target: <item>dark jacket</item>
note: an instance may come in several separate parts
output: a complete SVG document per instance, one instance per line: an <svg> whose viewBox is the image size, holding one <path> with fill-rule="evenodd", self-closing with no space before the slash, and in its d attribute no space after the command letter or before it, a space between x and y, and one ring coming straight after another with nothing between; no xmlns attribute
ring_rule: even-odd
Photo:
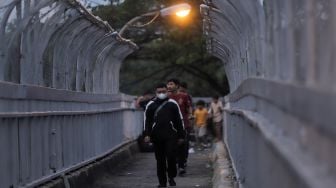
<svg viewBox="0 0 336 188"><path fill-rule="evenodd" d="M185 132L183 122L183 118L181 112L177 103L172 99L166 99L162 100L155 98L148 103L146 107L145 113L144 126L145 135L150 136L152 141L155 142L155 140L172 139L183 139L185 136ZM158 112L155 118L154 115L156 110L164 101L168 101Z"/></svg>

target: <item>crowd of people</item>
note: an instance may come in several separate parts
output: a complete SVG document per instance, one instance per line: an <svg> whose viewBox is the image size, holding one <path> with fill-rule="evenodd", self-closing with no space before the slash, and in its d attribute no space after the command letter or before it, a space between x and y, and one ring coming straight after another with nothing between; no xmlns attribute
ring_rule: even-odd
<svg viewBox="0 0 336 188"><path fill-rule="evenodd" d="M181 82L177 79L173 78L164 83L156 85L154 93L149 91L144 93L144 95L138 98L136 102L136 107L144 109L144 130L143 139L144 143L152 143L157 164L157 174L159 182L158 187L166 187L168 182L169 186L177 186L174 179L177 175L185 176L189 153L193 153L194 149L190 146L195 146L198 150L202 150L211 146L211 142L209 138L214 138L214 142L222 139L222 119L223 105L218 96L214 96L209 106L202 100L197 101L194 107L192 98L187 89L187 83Z"/></svg>

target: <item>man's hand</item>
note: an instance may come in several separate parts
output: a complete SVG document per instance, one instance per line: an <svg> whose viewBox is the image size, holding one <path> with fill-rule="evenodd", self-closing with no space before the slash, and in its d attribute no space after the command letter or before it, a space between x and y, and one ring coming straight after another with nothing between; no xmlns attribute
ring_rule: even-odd
<svg viewBox="0 0 336 188"><path fill-rule="evenodd" d="M144 142L148 143L149 141L150 143L150 137L149 136L145 136L144 138Z"/></svg>
<svg viewBox="0 0 336 188"><path fill-rule="evenodd" d="M184 139L178 139L178 145L180 145L184 143Z"/></svg>

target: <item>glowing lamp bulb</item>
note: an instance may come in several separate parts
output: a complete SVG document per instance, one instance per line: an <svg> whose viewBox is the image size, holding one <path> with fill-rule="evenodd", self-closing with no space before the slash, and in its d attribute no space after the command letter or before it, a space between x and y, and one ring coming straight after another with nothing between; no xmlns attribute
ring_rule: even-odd
<svg viewBox="0 0 336 188"><path fill-rule="evenodd" d="M187 16L190 12L190 9L185 9L187 10L181 10L176 12L175 14L179 17L183 17Z"/></svg>

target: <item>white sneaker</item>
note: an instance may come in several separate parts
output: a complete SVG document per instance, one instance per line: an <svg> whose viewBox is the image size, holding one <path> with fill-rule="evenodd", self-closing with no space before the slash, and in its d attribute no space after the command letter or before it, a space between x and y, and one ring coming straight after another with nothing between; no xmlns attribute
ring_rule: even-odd
<svg viewBox="0 0 336 188"><path fill-rule="evenodd" d="M191 147L188 151L189 154L195 153L195 150L192 148Z"/></svg>

